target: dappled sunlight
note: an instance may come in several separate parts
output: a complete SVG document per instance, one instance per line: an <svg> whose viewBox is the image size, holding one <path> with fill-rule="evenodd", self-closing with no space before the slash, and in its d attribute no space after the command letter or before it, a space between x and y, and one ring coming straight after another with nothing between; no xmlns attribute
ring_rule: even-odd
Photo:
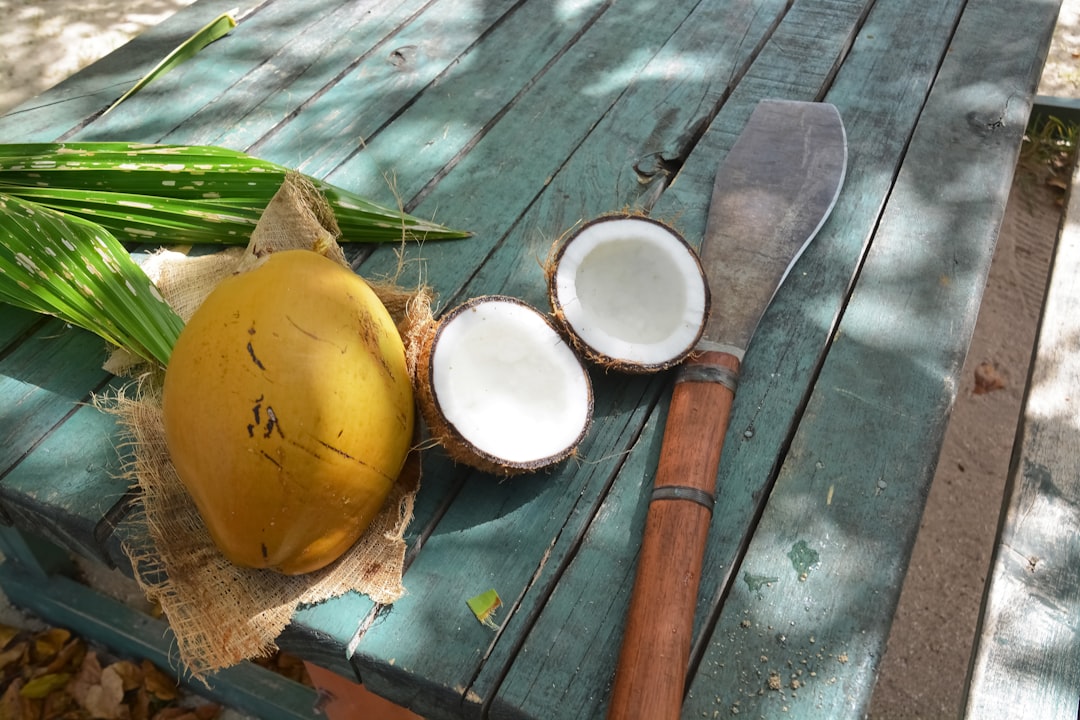
<svg viewBox="0 0 1080 720"><path fill-rule="evenodd" d="M5 111L59 83L79 70L124 44L133 37L158 24L194 0L143 0L121 3L98 0L78 3L78 11L72 10L72 4L63 0L38 0L31 2L16 0L0 0L0 12L6 19L0 34L0 113ZM171 49L163 48L163 56Z"/></svg>

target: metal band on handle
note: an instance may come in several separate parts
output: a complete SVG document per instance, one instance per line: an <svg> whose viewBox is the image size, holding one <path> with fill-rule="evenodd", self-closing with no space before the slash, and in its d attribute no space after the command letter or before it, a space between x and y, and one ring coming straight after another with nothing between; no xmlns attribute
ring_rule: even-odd
<svg viewBox="0 0 1080 720"><path fill-rule="evenodd" d="M719 383L735 392L738 384L738 372L725 366L697 363L683 364L679 369L676 379L676 383L687 382L696 382Z"/></svg>
<svg viewBox="0 0 1080 720"><path fill-rule="evenodd" d="M713 495L700 489L686 486L666 485L654 488L650 501L663 500L688 500L704 507L712 514L715 504L715 499Z"/></svg>

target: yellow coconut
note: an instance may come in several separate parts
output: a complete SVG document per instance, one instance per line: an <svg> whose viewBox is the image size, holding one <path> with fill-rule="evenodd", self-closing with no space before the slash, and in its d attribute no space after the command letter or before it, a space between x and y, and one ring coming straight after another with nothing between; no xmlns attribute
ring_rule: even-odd
<svg viewBox="0 0 1080 720"><path fill-rule="evenodd" d="M347 268L307 249L275 253L256 269L225 280L208 297L181 333L167 367L163 396L165 432L171 459L217 546L230 561L243 566L273 569L289 575L314 571L334 561L356 541L382 507L410 449L414 419L414 401L402 340L388 312L364 280Z"/></svg>

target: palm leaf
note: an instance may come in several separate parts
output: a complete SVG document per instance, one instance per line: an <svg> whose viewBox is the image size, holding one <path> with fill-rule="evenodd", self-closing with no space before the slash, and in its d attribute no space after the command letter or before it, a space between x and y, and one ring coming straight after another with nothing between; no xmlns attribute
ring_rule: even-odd
<svg viewBox="0 0 1080 720"><path fill-rule="evenodd" d="M52 315L97 334L116 346L125 348L145 359L165 365L183 323L161 297L154 285L113 235L94 223L0 193L0 300L34 311Z"/></svg>
<svg viewBox="0 0 1080 720"><path fill-rule="evenodd" d="M154 241L163 244L191 244L196 243L245 244L264 209L290 171L282 166L221 147L154 145L107 142L51 144L0 144L0 191L97 222L122 240ZM469 237L469 233L451 229L372 202L356 194L317 179L307 177L331 205L345 242L382 242L409 239L445 239Z"/></svg>

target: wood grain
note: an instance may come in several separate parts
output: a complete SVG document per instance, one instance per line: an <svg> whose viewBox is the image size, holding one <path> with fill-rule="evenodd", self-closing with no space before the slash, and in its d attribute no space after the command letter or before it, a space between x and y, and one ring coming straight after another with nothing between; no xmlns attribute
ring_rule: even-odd
<svg viewBox="0 0 1080 720"><path fill-rule="evenodd" d="M1074 171L1069 201L1056 248L1022 418L1005 494L1003 512L977 634L964 714L966 718L1004 718L1021 707L1029 717L1076 717L1080 682L1080 650L1074 621L1080 602L1080 586L1076 581L1076 569L1080 564L1080 522L1076 510L1080 500L1080 451L1076 440L1080 419L1076 404L1080 401L1080 322L1076 310L1080 301L1080 232L1075 219L1080 216L1080 193L1075 192L1080 176Z"/></svg>

